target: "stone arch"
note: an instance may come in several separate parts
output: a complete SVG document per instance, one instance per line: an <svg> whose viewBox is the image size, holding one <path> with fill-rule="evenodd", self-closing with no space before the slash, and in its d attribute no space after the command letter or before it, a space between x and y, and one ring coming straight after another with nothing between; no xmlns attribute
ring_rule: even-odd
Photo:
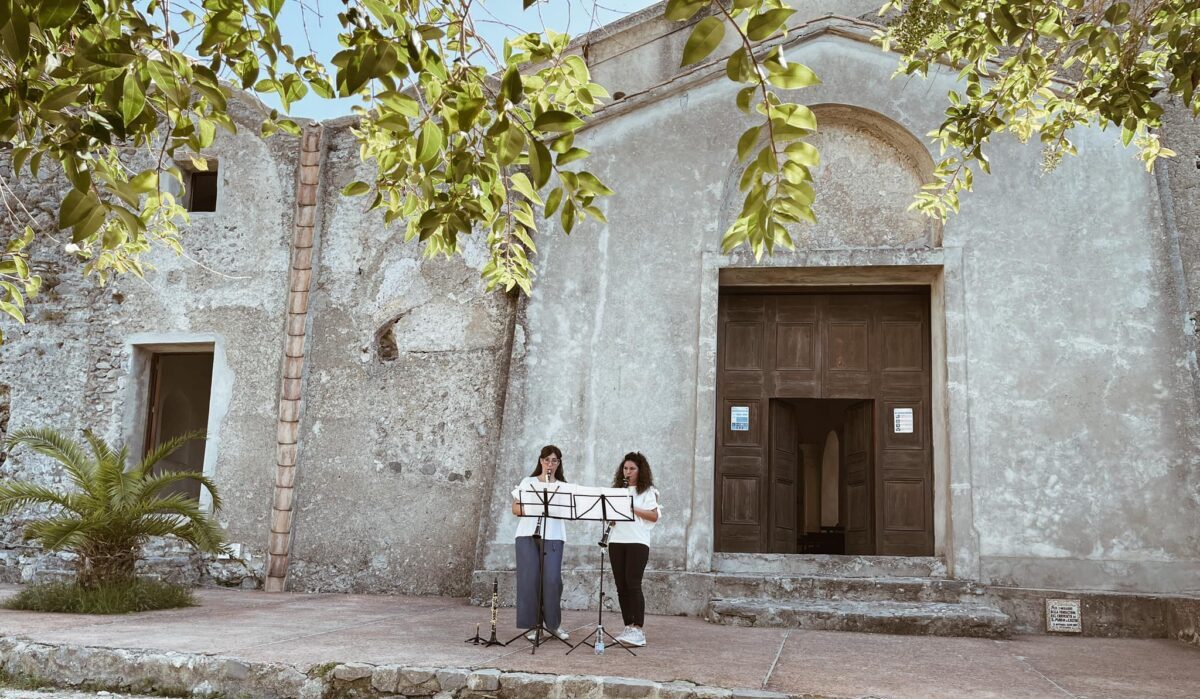
<svg viewBox="0 0 1200 699"><path fill-rule="evenodd" d="M909 129L885 115L865 107L836 103L824 103L811 106L818 120L818 131L806 140L820 150L821 162L813 172L816 196L813 208L819 222L795 227L792 234L798 250L858 248L916 248L941 247L941 222L908 208L921 185L932 180L934 163L929 151ZM741 208L742 196L737 185L745 166L735 161L725 182L719 234L723 234Z"/></svg>

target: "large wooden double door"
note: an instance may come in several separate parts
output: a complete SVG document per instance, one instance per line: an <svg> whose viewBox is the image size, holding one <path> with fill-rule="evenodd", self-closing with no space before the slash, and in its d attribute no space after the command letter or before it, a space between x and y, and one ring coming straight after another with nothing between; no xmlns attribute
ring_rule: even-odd
<svg viewBox="0 0 1200 699"><path fill-rule="evenodd" d="M796 410L785 399L827 399L840 407L840 528L845 532L845 554L933 555L929 299L927 291L902 290L891 293L748 293L723 288L719 303L717 396L718 416L715 468L715 550L726 552L794 552L800 484Z"/></svg>

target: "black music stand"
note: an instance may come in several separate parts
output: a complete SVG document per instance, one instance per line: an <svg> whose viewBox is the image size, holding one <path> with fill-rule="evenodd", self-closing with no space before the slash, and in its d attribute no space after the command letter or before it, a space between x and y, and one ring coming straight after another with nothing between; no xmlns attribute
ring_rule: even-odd
<svg viewBox="0 0 1200 699"><path fill-rule="evenodd" d="M548 488L523 488L519 490L522 512L527 513L527 507L540 514L522 514L521 517L537 517L538 521L534 536L538 546L538 588L536 622L532 644L531 654L535 654L538 647L544 642L545 637L552 638L570 646L568 642L562 639L544 627L543 601L544 597L544 567L545 547L542 529L547 519L565 519L552 514L551 506L569 511L573 510L573 504L552 503L556 495L560 495L559 486L552 490ZM505 646L526 635L530 630L523 630L515 636L504 643ZM569 497L570 493L564 492L560 494Z"/></svg>
<svg viewBox="0 0 1200 699"><path fill-rule="evenodd" d="M565 654L569 654L582 645L588 645L594 648L602 643L605 636L612 640L612 644L621 647L632 655L637 656L633 651L604 628L603 621L605 554L608 546L606 529L610 521L634 521L633 506L633 496L625 489L606 489L590 489L575 493L573 498L575 519L598 519L602 526L602 537L598 545L600 553L598 607L598 618L594 630L595 641L588 640L594 635L590 631Z"/></svg>

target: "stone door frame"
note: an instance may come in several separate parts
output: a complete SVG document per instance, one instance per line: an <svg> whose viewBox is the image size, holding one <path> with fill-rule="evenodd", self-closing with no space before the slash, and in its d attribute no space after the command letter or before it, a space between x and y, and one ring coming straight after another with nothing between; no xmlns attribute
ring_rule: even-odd
<svg viewBox="0 0 1200 699"><path fill-rule="evenodd" d="M705 572L713 570L714 536L713 526L716 404L718 302L720 286L859 287L911 284L930 288L932 406L934 555L944 558L949 576L976 580L979 576L979 539L974 527L970 458L966 354L966 312L962 249L866 249L809 251L775 255L758 263L748 254L723 255L707 251L703 256L699 312L693 482L690 520L687 532L687 570Z"/></svg>

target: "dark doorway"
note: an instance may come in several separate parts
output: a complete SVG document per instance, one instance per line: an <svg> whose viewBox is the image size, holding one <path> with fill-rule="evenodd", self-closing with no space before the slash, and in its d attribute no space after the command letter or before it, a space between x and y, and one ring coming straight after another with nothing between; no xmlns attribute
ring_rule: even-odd
<svg viewBox="0 0 1200 699"><path fill-rule="evenodd" d="M932 554L932 450L929 437L930 377L929 296L926 289L905 288L867 294L857 290L824 290L820 293L748 293L723 288L719 304L717 403L718 415L715 479L715 550L725 552L819 553L912 556Z"/></svg>
<svg viewBox="0 0 1200 699"><path fill-rule="evenodd" d="M148 402L149 410L144 445L147 454L165 441L192 431L207 431L213 364L213 352L164 353L152 354ZM187 471L203 473L205 446L205 440L193 440L163 460L156 467L155 473ZM191 479L174 483L163 489L162 494L181 493L198 500L200 493L200 485Z"/></svg>

